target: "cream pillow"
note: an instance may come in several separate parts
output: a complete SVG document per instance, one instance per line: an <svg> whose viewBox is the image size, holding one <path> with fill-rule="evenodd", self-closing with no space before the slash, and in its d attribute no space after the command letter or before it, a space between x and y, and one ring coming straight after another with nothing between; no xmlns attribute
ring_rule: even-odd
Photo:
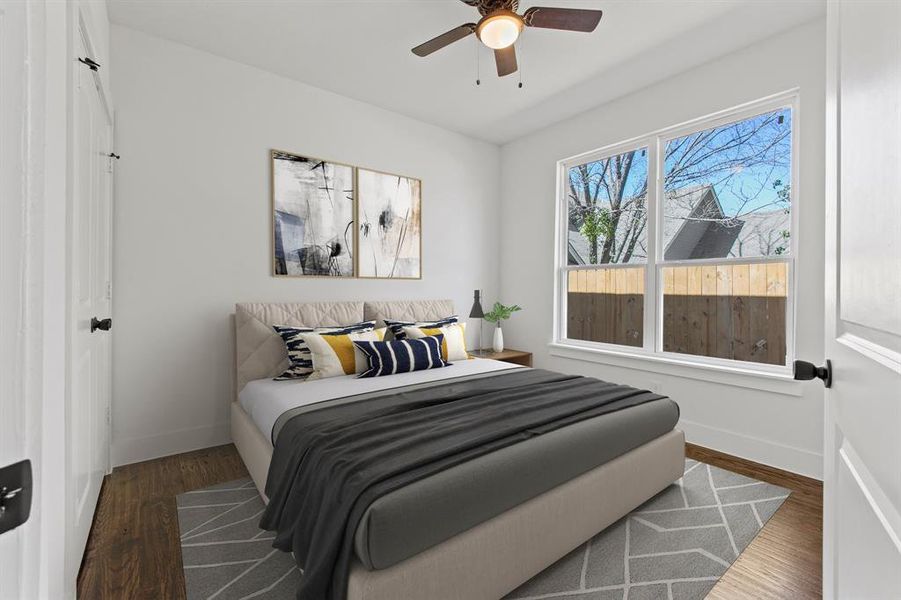
<svg viewBox="0 0 901 600"><path fill-rule="evenodd" d="M354 341L383 341L386 329L381 328L372 331L351 333L341 335L308 333L302 334L303 339L309 349L312 356L312 365L313 371L308 379L312 380L361 373L368 368L368 362L364 353L353 344Z"/></svg>
<svg viewBox="0 0 901 600"><path fill-rule="evenodd" d="M444 335L441 347L442 357L445 360L450 362L469 359L465 343L465 322L443 326L438 328L418 327L403 327L403 331L406 336L413 339L418 339L429 336L440 334Z"/></svg>

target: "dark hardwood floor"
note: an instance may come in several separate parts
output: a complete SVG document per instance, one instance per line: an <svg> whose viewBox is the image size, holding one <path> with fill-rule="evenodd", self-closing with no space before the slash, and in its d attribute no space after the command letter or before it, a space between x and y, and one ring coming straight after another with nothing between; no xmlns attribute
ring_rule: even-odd
<svg viewBox="0 0 901 600"><path fill-rule="evenodd" d="M84 599L156 599L177 600L185 598L175 502L175 496L183 492L246 476L247 472L233 445L228 445L163 458L118 468L105 479L78 581L78 597ZM821 594L822 486L814 480L689 444L686 451L689 457L791 489L793 493L714 588L708 598L721 599L819 598Z"/></svg>
<svg viewBox="0 0 901 600"><path fill-rule="evenodd" d="M227 445L158 459L117 468L104 481L78 581L78 597L82 599L126 600L131 599L179 600L185 597L175 499L176 494L247 476L247 471L234 446Z"/></svg>
<svg viewBox="0 0 901 600"><path fill-rule="evenodd" d="M688 457L741 474L791 489L792 493L712 590L707 598L711 600L772 599L780 598L798 600L822 597L822 485L819 481L687 443L686 452Z"/></svg>

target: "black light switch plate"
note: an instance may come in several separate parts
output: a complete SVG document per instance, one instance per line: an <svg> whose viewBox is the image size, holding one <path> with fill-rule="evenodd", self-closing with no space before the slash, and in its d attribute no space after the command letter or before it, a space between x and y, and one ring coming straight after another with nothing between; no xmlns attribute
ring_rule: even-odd
<svg viewBox="0 0 901 600"><path fill-rule="evenodd" d="M30 460L25 460L0 469L0 534L18 527L27 521L30 515L32 490L32 472Z"/></svg>

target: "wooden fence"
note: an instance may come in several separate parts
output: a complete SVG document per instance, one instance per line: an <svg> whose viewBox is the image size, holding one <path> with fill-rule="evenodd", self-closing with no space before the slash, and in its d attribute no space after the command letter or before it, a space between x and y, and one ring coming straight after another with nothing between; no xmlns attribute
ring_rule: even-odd
<svg viewBox="0 0 901 600"><path fill-rule="evenodd" d="M662 269L663 302L663 347L664 351L782 365L786 358L786 302L788 270L785 262L748 264L667 267ZM644 294L644 268L604 268L570 270L568 281L567 336L574 339L641 347L643 338Z"/></svg>
<svg viewBox="0 0 901 600"><path fill-rule="evenodd" d="M643 343L644 295L644 268L609 268L605 269L583 269L568 271L567 338L640 347Z"/></svg>

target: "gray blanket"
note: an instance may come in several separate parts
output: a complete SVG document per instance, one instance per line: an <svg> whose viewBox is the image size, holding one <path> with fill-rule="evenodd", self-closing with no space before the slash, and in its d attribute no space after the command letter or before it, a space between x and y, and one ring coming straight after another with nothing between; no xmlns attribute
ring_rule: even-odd
<svg viewBox="0 0 901 600"><path fill-rule="evenodd" d="M573 423L661 398L656 394L593 379L538 370L519 370L487 378L453 381L439 387L394 390L355 402L328 406L293 417L283 425L276 441L265 492L270 499L260 527L276 531L274 547L292 552L304 573L298 593L299 600L344 600L353 551L354 533L367 507L380 496L458 464Z"/></svg>

